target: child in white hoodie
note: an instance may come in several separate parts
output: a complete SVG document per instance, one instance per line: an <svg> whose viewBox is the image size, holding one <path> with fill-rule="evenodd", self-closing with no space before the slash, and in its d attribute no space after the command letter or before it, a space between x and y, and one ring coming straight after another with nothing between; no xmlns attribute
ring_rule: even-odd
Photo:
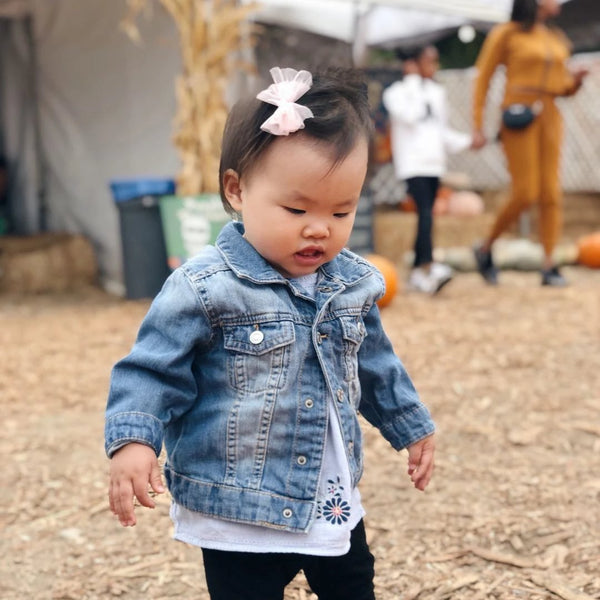
<svg viewBox="0 0 600 600"><path fill-rule="evenodd" d="M383 94L383 103L390 116L392 144L392 154L396 176L405 181L417 208L418 220L414 249L414 261L409 280L409 286L416 291L432 294L439 292L452 278L452 270L446 265L433 262L432 234L433 224L433 207L441 177L446 169L446 157L448 152L458 152L471 146L471 136L449 128L447 124L447 104L445 90L433 78L439 67L439 55L435 46L426 46L410 54L404 61L404 78L388 87Z"/></svg>

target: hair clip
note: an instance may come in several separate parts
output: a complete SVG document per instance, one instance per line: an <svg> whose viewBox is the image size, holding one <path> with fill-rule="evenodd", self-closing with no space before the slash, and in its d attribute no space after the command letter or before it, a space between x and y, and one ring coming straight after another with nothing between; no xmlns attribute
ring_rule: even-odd
<svg viewBox="0 0 600 600"><path fill-rule="evenodd" d="M312 74L305 70L298 71L292 68L286 68L274 67L269 71L274 81L268 88L260 92L256 97L262 101L277 106L275 111L261 126L261 130L279 136L286 136L305 127L304 120L314 116L311 110L307 107L295 102L308 91L312 85Z"/></svg>

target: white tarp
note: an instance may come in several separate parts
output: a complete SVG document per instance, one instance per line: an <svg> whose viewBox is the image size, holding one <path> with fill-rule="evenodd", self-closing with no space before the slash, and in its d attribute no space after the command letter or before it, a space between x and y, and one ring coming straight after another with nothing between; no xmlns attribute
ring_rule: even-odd
<svg viewBox="0 0 600 600"><path fill-rule="evenodd" d="M261 8L256 16L256 20L266 23L295 27L347 42L354 42L359 27L367 45L375 45L459 25L468 21L498 22L508 18L513 0L422 0L417 3L412 0L375 0L367 1L345 0L260 0ZM249 4L253 0L242 0Z"/></svg>
<svg viewBox="0 0 600 600"><path fill-rule="evenodd" d="M49 229L85 233L92 241L97 253L105 284L117 291L123 280L118 212L108 188L108 181L114 178L148 176L174 176L178 168L178 160L171 139L175 111L174 80L180 69L178 36L170 17L161 9L155 9L151 19L141 21L143 47L135 46L118 28L126 7L122 0L32 0L28 3L31 10L38 69L36 98L32 93L29 49L24 21L0 19L0 133L12 176L11 193L19 233L34 233L39 229L38 211L41 194L47 200ZM35 123L36 111L39 116L42 164L46 170L45 187L37 168ZM0 0L0 7L9 5Z"/></svg>
<svg viewBox="0 0 600 600"><path fill-rule="evenodd" d="M351 43L355 43L357 33L364 37L362 43L368 45L384 44L425 33L455 27L467 22L495 23L508 20L512 6L512 0L418 0L325 0L259 0L260 9L255 20L266 23L294 27ZM256 0L241 0L248 5Z"/></svg>

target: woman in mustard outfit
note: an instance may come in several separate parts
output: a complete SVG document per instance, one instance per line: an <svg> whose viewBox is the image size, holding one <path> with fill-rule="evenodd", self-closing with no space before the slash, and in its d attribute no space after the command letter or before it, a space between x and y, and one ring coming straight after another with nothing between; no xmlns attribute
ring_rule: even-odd
<svg viewBox="0 0 600 600"><path fill-rule="evenodd" d="M506 85L502 108L518 103L536 107L536 116L531 124L522 129L510 129L502 125L500 137L512 183L511 196L499 212L487 239L474 249L478 270L488 283L497 284L497 272L492 259L491 245L517 218L522 211L537 203L539 207L539 233L544 252L544 261L542 271L542 285L563 286L567 284L553 260L552 256L562 228L562 192L559 177L562 136L562 119L555 102L555 97L572 95L579 89L588 70L583 69L570 71L566 64L570 54L570 43L563 33L546 25L546 20L560 14L559 0L514 0L510 22L495 26L487 36L476 63L477 71L474 93L473 116L473 148L481 148L487 142L482 130L483 113L489 82L497 67L502 64L506 69Z"/></svg>

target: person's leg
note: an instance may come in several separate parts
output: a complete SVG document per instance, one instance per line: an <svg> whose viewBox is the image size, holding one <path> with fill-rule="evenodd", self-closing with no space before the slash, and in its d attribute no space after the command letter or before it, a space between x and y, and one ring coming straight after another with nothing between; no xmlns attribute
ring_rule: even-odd
<svg viewBox="0 0 600 600"><path fill-rule="evenodd" d="M549 104L542 114L542 134L541 159L542 177L539 209L540 219L539 225L540 239L544 250L543 283L554 285L565 285L566 281L560 276L554 264L553 253L562 229L562 191L560 181L560 154L563 135L563 128L561 115L554 104Z"/></svg>
<svg viewBox="0 0 600 600"><path fill-rule="evenodd" d="M285 588L301 569L301 565L298 555L290 554L233 552L203 549L203 556L206 580L211 600L283 600Z"/></svg>
<svg viewBox="0 0 600 600"><path fill-rule="evenodd" d="M511 180L511 192L508 200L498 213L487 241L489 246L509 227L514 223L523 210L527 209L539 200L541 191L542 171L540 164L541 138L541 122L536 119L528 128L519 131L502 129L501 139Z"/></svg>
<svg viewBox="0 0 600 600"><path fill-rule="evenodd" d="M487 238L478 246L474 250L478 270L487 282L491 284L497 284L497 271L492 258L492 245L516 220L522 211L534 204L539 199L541 187L540 146L541 140L541 123L537 118L530 126L523 130L511 130L503 127L501 134L501 140L511 180L511 189L509 199L497 214L491 230Z"/></svg>
<svg viewBox="0 0 600 600"><path fill-rule="evenodd" d="M408 191L415 203L417 211L417 229L414 244L414 267L420 267L430 265L433 259L432 234L433 220L433 206L435 199L435 190L431 180L436 178L422 177L414 177L407 179L407 185Z"/></svg>
<svg viewBox="0 0 600 600"><path fill-rule="evenodd" d="M347 554L337 557L308 557L304 566L304 573L311 588L320 600L375 600L374 587L374 558L369 549L366 536L362 519L351 533L351 547Z"/></svg>
<svg viewBox="0 0 600 600"><path fill-rule="evenodd" d="M433 210L440 186L440 177L428 177L428 183L430 188L429 192L429 196L431 200L431 217L430 240L430 245L432 252L432 264L433 262L434 234L433 219Z"/></svg>

